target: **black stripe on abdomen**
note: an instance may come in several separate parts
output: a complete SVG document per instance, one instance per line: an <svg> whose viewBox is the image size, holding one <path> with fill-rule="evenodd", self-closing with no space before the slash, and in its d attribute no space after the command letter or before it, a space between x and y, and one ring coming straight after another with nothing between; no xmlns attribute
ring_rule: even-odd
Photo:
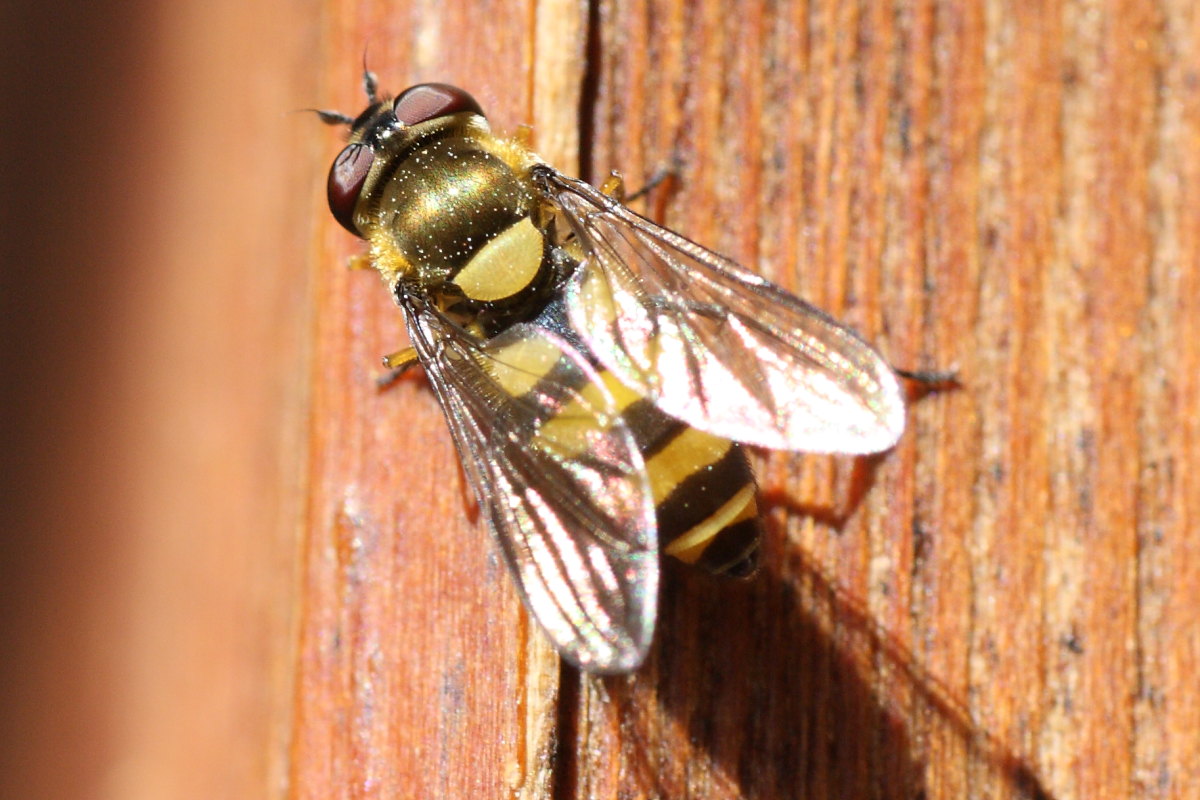
<svg viewBox="0 0 1200 800"><path fill-rule="evenodd" d="M646 464L658 521L660 548L669 555L712 572L740 576L750 574L755 566L761 527L757 512L755 481L745 450L734 442L697 430L666 414L601 368L598 372ZM550 341L536 339L512 345L495 355L518 368L505 383L504 389L517 396L528 394L557 397L569 407L574 394L588 392L582 375L554 353ZM549 437L565 454L586 447L578 427L557 414L529 436Z"/></svg>
<svg viewBox="0 0 1200 800"><path fill-rule="evenodd" d="M761 527L757 513L755 480L745 452L739 445L697 430L663 413L647 401L641 400L625 410L624 417L645 459L656 503L660 546L664 552L712 572L745 575L753 571Z"/></svg>

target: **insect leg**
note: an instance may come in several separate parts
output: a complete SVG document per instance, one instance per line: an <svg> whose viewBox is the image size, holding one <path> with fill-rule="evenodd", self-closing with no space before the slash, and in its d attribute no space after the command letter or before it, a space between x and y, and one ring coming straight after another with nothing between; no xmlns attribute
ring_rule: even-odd
<svg viewBox="0 0 1200 800"><path fill-rule="evenodd" d="M659 167L651 176L644 186L632 193L627 193L624 179L620 172L613 170L599 188L602 193L625 205L641 198L659 186L669 178L677 174L679 170L678 159L672 161Z"/></svg>
<svg viewBox="0 0 1200 800"><path fill-rule="evenodd" d="M906 379L922 384L930 391L960 387L957 370L907 370L893 367L896 374Z"/></svg>
<svg viewBox="0 0 1200 800"><path fill-rule="evenodd" d="M910 400L925 396L929 394L960 389L962 385L959 379L957 370L907 370L893 367L894 372L901 377L917 384L909 388L909 394Z"/></svg>
<svg viewBox="0 0 1200 800"><path fill-rule="evenodd" d="M618 171L613 170L600 186L599 189L602 193L624 204L625 200L625 188L623 176Z"/></svg>
<svg viewBox="0 0 1200 800"><path fill-rule="evenodd" d="M411 367L418 363L416 350L412 347L408 347L384 356L381 361L389 371L376 379L376 386L381 389L386 388L403 376Z"/></svg>
<svg viewBox="0 0 1200 800"><path fill-rule="evenodd" d="M628 204L644 196L658 187L667 180L678 175L680 168L679 158L673 158L670 162L660 165L641 188L627 196L622 202Z"/></svg>

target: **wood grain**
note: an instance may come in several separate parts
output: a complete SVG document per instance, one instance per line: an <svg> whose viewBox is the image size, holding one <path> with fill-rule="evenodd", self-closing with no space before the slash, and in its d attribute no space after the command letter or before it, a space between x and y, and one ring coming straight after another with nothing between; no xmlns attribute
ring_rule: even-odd
<svg viewBox="0 0 1200 800"><path fill-rule="evenodd" d="M462 797L475 796L547 797L552 787L559 669L553 652L525 616L498 555L479 526L444 422L424 379L406 380L387 392L375 389L380 357L405 343L400 317L374 274L337 268L356 247L344 231L329 228L318 252L312 405L303 594L288 794L295 797L362 796ZM552 84L533 101L534 60L562 75L580 75L582 8L568 5L551 13L521 2L504 2L487 9L494 25L480 25L480 13L466 4L413 6L409 11L367 7L365 13L374 26L333 29L328 101L356 114L365 101L359 88L361 42L369 41L369 63L393 93L417 81L438 80L469 87L502 125L532 122L549 132L540 140L554 154L570 159L577 139L578 82Z"/></svg>
<svg viewBox="0 0 1200 800"><path fill-rule="evenodd" d="M760 473L770 529L763 572L749 583L716 582L668 565L658 640L647 667L631 677L599 680L564 672L561 698L530 643L537 638L472 514L435 401L418 379L381 394L370 388L376 356L402 342L399 319L371 277L328 268L318 280L303 597L290 796L502 796L525 788L530 797L1187 797L1200 790L1200 578L1198 446L1200 217L1200 18L1187 2L1087 4L832 3L629 2L417 4L400 8L331 3L327 50L330 101L354 111L357 54L370 41L370 64L393 89L431 78L468 86L502 128L532 119L539 143L567 170L578 140L587 178L620 167L634 186L674 158L679 172L647 211L670 226L740 260L851 323L904 368L957 368L962 389L913 399L909 431L894 452L869 460L761 454ZM531 719L558 725L551 779L529 787ZM316 260L334 264L351 250L345 236L329 225Z"/></svg>
<svg viewBox="0 0 1200 800"><path fill-rule="evenodd" d="M211 1L104 5L54 14L41 4L14 4L4 26L6 77L19 86L6 181L6 300L10 492L5 553L4 794L26 798L759 798L1193 798L1200 795L1200 51L1200 12L1186 0L1086 2L549 0ZM437 403L419 375L378 392L378 356L405 343L400 316L372 274L341 269L356 245L325 212L322 180L341 142L296 107L360 108L363 55L388 89L442 79L470 89L504 131L528 121L547 160L593 181L618 167L634 187L672 161L678 172L641 210L772 278L851 323L902 368L958 368L961 389L912 398L909 430L894 451L873 459L757 455L769 532L760 575L746 583L718 582L668 563L657 641L645 669L627 678L597 680L563 669L527 617L470 503Z"/></svg>
<svg viewBox="0 0 1200 800"><path fill-rule="evenodd" d="M15 243L4 293L13 442L3 452L13 485L5 553L5 752L0 794L38 798L754 798L1193 798L1200 795L1200 96L1200 12L1186 0L1090 2L547 0L92 4L82 16L18 7L5 31L23 126L13 127L6 218ZM895 450L870 460L757 453L768 532L761 574L748 582L718 582L668 562L657 640L645 668L625 678L593 679L562 667L524 611L471 503L435 398L419 374L377 391L378 358L406 342L401 318L373 273L342 268L357 246L324 209L323 178L341 140L295 108L360 109L363 55L388 90L439 79L471 90L502 131L533 123L537 149L562 170L596 181L615 167L636 187L668 162L678 171L640 210L766 275L852 324L902 368L958 368L960 390L912 395L908 431Z"/></svg>
<svg viewBox="0 0 1200 800"><path fill-rule="evenodd" d="M69 23L27 3L6 29L23 124L10 145L13 291L5 290L12 439L4 454L14 485L6 544L5 788L20 797L557 798L1192 798L1200 794L1200 11L1184 0L1053 3L560 0L208 3L95 4ZM656 645L644 670L601 680L563 669L525 613L471 503L436 401L419 374L377 391L378 357L406 342L400 316L372 273L342 268L357 246L324 209L322 186L339 134L289 110L316 105L358 111L363 53L388 90L437 79L470 89L501 130L532 122L538 150L557 166L595 181L617 167L634 187L669 162L678 171L640 210L788 287L853 325L903 368L957 368L961 389L912 397L907 434L892 452L870 459L757 454L768 533L761 574L747 582L718 582L668 562Z"/></svg>

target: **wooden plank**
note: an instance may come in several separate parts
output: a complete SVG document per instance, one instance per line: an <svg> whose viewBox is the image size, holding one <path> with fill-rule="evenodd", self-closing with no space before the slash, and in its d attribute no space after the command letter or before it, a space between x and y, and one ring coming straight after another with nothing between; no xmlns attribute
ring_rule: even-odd
<svg viewBox="0 0 1200 800"><path fill-rule="evenodd" d="M9 641L6 787L18 796L213 797L1099 797L1192 798L1200 790L1200 342L1200 14L1184 0L1107 3L843 3L646 0L241 4L218 0L155 10L99 4L71 27L26 12L13 60L30 96L15 143L13 340L30 348L11 360L15 532L5 554ZM320 193L337 134L284 111L315 105L357 109L362 51L388 88L445 79L472 90L501 129L532 121L543 155L594 180L615 166L635 185L673 159L679 175L643 209L844 317L904 367L958 367L963 388L913 401L908 434L893 453L861 461L761 453L758 463L769 529L761 575L746 583L717 582L668 563L658 641L642 672L601 681L558 669L474 516L435 399L418 377L377 393L377 357L405 341L399 314L371 275L340 268L356 246L328 217ZM121 40L83 35L108 25Z"/></svg>
<svg viewBox="0 0 1200 800"><path fill-rule="evenodd" d="M1177 669L1196 655L1196 614L1178 601L1196 594L1192 516L1198 483L1188 472L1196 400L1190 339L1195 270L1194 158L1179 143L1195 136L1195 60L1179 56L1195 38L1195 16L1182 5L1113 7L1029 6L743 4L731 19L714 3L627 3L602 14L603 76L595 105L623 109L598 129L597 165L632 155L635 174L671 148L682 149L682 188L658 211L668 223L755 266L856 324L901 364L958 365L964 390L915 403L909 437L871 469L874 486L843 525L792 511L830 503L847 464L770 456L762 473L767 494L788 499L771 516L787 543L771 542L765 573L753 587L725 587L681 576L669 588L659 651L610 705L592 683L584 713L580 795L609 796L651 788L665 796L1186 796L1195 790L1196 693Z"/></svg>
<svg viewBox="0 0 1200 800"><path fill-rule="evenodd" d="M551 787L559 669L557 658L522 610L505 569L475 514L441 412L423 379L405 381L385 392L374 388L380 357L405 343L400 314L373 274L338 267L358 246L339 228L329 228L318 249L315 340L303 597L288 796L547 797ZM540 130L539 145L568 163L575 155L583 15L577 4L532 4L516 0L492 4L485 15L467 3L416 4L405 10L381 6L336 5L330 36L328 102L355 114L366 103L359 87L362 43L369 43L368 65L393 94L413 83L436 79L470 88L499 127L531 122ZM329 159L336 151L335 137L329 137ZM536 75L537 63L550 77Z"/></svg>
<svg viewBox="0 0 1200 800"><path fill-rule="evenodd" d="M770 529L762 573L749 583L720 583L668 564L658 640L646 668L632 676L599 680L566 673L556 714L557 679L469 507L432 394L416 379L380 395L371 388L375 357L403 341L398 315L370 276L329 268L317 280L308 502L289 795L350 796L764 797L1187 797L1200 787L1196 672L1200 579L1194 535L1200 483L1188 467L1197 460L1197 294L1200 167L1196 15L1185 4L1035 5L739 3L631 0L596 4L583 24L579 5L495 3L483 13L451 3L391 7L331 5L327 102L353 111L360 47L390 88L437 78L475 92L500 128L532 120L555 163L568 166L578 135L589 178L618 166L635 186L664 162L680 163L673 187L652 197L649 214L794 289L853 324L902 367L958 367L964 388L914 401L907 435L892 454L862 461L763 454L760 469ZM315 252L317 264L335 263L351 250L344 234L330 226Z"/></svg>

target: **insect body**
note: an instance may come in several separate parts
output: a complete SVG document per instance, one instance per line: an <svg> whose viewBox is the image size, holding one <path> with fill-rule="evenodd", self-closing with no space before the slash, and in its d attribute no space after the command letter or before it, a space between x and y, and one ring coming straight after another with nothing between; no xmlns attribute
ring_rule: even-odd
<svg viewBox="0 0 1200 800"><path fill-rule="evenodd" d="M614 198L547 166L518 139L494 135L474 98L447 84L418 84L393 99L377 98L373 76L365 76L370 106L355 119L327 111L324 120L350 125L350 141L332 165L328 185L329 206L339 223L368 243L370 257L405 314L413 347L385 359L392 367L420 363L436 391L477 499L529 608L563 656L586 670L617 673L640 665L653 638L661 551L714 572L745 575L754 569L760 530L752 474L741 443L792 450L870 454L893 446L904 428L904 405L896 378L886 361L844 326L756 275L627 209Z"/></svg>

